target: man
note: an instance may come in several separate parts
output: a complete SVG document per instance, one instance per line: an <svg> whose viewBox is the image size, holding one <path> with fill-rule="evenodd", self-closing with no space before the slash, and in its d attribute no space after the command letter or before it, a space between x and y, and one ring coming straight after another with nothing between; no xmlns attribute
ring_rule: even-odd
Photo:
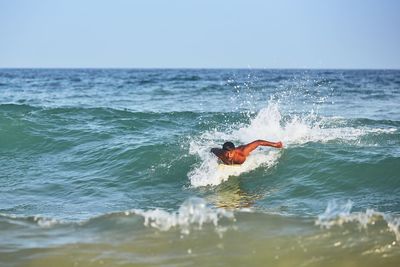
<svg viewBox="0 0 400 267"><path fill-rule="evenodd" d="M259 146L268 146L278 148L282 148L283 146L282 142L276 142L276 143L263 140L257 140L245 145L243 145L236 148L232 142L224 142L222 149L218 148L212 148L211 151L213 153L225 164L230 165L237 164L241 164L245 162L247 156L255 149Z"/></svg>

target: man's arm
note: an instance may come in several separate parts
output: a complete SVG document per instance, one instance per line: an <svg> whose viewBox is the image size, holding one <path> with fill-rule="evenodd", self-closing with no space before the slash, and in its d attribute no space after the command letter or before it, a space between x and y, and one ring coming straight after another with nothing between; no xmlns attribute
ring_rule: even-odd
<svg viewBox="0 0 400 267"><path fill-rule="evenodd" d="M258 147L259 146L268 146L277 148L281 148L283 147L282 142L271 142L263 140L257 140L245 145L238 147L242 151L245 156L248 156L250 153L252 151Z"/></svg>

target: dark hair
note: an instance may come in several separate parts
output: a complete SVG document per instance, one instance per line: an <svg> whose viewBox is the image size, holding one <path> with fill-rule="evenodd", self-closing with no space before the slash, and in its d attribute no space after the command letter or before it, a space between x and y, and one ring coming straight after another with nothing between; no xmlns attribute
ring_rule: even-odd
<svg viewBox="0 0 400 267"><path fill-rule="evenodd" d="M225 142L223 145L223 150L225 150L229 151L235 149L235 145L231 142Z"/></svg>

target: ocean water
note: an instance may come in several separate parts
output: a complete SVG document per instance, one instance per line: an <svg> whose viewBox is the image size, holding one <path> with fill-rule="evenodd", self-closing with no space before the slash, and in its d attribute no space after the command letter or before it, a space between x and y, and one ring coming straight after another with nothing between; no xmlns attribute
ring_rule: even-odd
<svg viewBox="0 0 400 267"><path fill-rule="evenodd" d="M400 70L225 70L145 69L0 69L0 266L400 266ZM220 168L209 150L227 141L243 145L256 139L284 142L284 149L259 147L240 168Z"/></svg>

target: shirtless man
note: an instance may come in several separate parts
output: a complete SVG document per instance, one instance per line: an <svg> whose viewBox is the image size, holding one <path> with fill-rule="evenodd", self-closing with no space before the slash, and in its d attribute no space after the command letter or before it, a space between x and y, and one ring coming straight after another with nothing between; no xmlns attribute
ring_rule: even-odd
<svg viewBox="0 0 400 267"><path fill-rule="evenodd" d="M234 144L231 142L224 142L222 149L218 148L212 148L211 151L213 153L225 164L230 165L237 164L241 164L245 162L247 156L255 149L259 146L268 146L278 148L282 148L283 146L282 142L276 142L276 143L263 140L257 140L248 144L239 146L235 148Z"/></svg>

